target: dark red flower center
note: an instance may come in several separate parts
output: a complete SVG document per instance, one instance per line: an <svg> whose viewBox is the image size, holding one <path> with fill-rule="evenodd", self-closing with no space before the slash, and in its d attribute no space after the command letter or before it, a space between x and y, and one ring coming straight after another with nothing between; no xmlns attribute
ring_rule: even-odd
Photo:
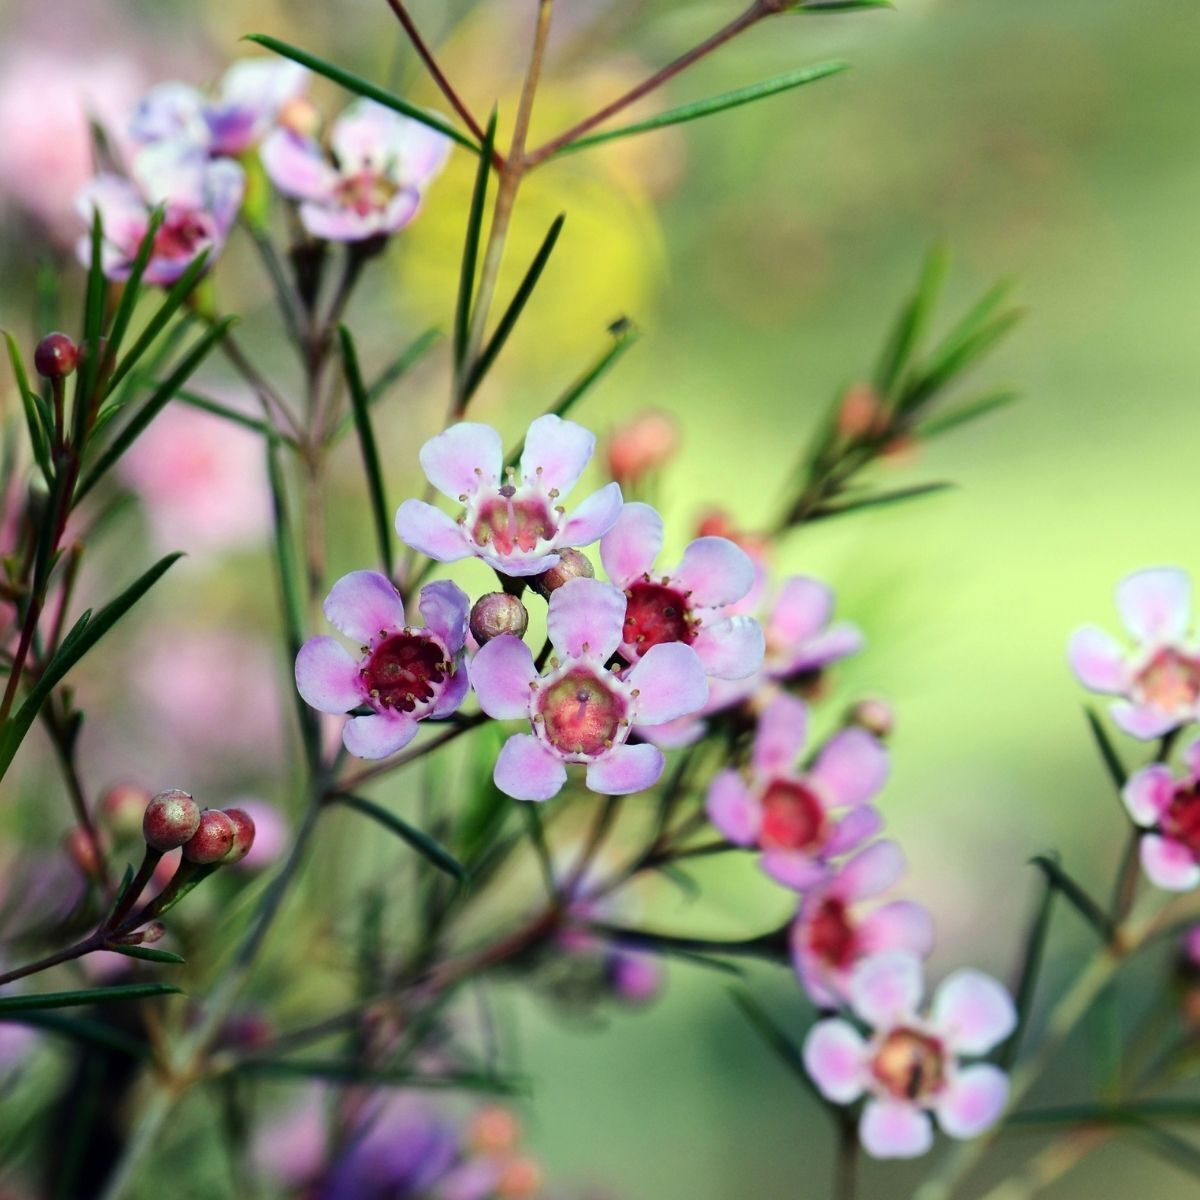
<svg viewBox="0 0 1200 1200"><path fill-rule="evenodd" d="M552 539L557 530L556 516L543 499L536 496L517 498L510 484L497 497L486 500L480 507L473 529L473 538L479 546L491 545L500 555L508 555L517 550L527 553L534 551L539 541Z"/></svg>
<svg viewBox="0 0 1200 1200"><path fill-rule="evenodd" d="M167 214L155 237L154 254L159 257L180 258L191 256L198 252L210 238L211 232L209 225L203 214L188 210L176 210Z"/></svg>
<svg viewBox="0 0 1200 1200"><path fill-rule="evenodd" d="M1200 659L1191 657L1167 646L1159 650L1140 671L1135 682L1135 691L1142 700L1168 712L1195 705L1200 696Z"/></svg>
<svg viewBox="0 0 1200 1200"><path fill-rule="evenodd" d="M808 926L808 945L812 954L830 967L841 969L849 967L855 958L857 949L855 928L850 921L845 903L836 897L826 897L820 903Z"/></svg>
<svg viewBox="0 0 1200 1200"><path fill-rule="evenodd" d="M696 628L691 616L687 598L683 593L666 585L649 582L636 582L626 591L627 603L622 639L627 645L636 647L639 655L643 654L653 646L671 642L691 643L696 635Z"/></svg>
<svg viewBox="0 0 1200 1200"><path fill-rule="evenodd" d="M362 678L374 703L381 708L394 708L408 713L432 700L449 673L451 666L440 646L427 635L400 632L385 638L373 651L361 671Z"/></svg>
<svg viewBox="0 0 1200 1200"><path fill-rule="evenodd" d="M1196 860L1200 863L1200 784L1176 788L1169 807L1160 820L1161 828L1165 836L1186 846Z"/></svg>
<svg viewBox="0 0 1200 1200"><path fill-rule="evenodd" d="M614 689L610 681L585 667L576 667L541 692L537 708L542 730L548 742L565 755L594 756L601 754L618 740L627 705L623 696Z"/></svg>
<svg viewBox="0 0 1200 1200"><path fill-rule="evenodd" d="M803 850L821 845L828 825L824 808L816 794L798 781L775 780L768 787L762 799L763 816L759 843L764 849Z"/></svg>
<svg viewBox="0 0 1200 1200"><path fill-rule="evenodd" d="M345 177L337 185L337 196L342 205L351 209L359 216L365 216L386 208L398 191L396 183L378 171L366 169Z"/></svg>
<svg viewBox="0 0 1200 1200"><path fill-rule="evenodd" d="M945 1055L941 1044L937 1039L914 1029L900 1028L889 1033L880 1044L872 1063L872 1073L889 1094L898 1099L916 1101L938 1093L945 1081Z"/></svg>

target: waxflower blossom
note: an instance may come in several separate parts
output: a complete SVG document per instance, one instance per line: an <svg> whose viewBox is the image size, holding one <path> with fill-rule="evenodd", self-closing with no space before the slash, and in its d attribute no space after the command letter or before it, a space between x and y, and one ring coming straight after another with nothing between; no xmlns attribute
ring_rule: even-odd
<svg viewBox="0 0 1200 1200"><path fill-rule="evenodd" d="M450 152L450 140L433 129L371 101L359 100L350 105L333 123L330 134L331 163L315 139L291 128L277 128L264 140L260 153L265 168L274 185L283 193L299 202L299 219L310 236L324 240L350 242L390 235L407 225L417 214L425 190L441 170Z"/></svg>
<svg viewBox="0 0 1200 1200"><path fill-rule="evenodd" d="M917 1015L923 992L921 964L913 954L892 952L863 959L854 970L849 987L853 1013L873 1031L868 1040L845 1018L822 1019L810 1031L803 1047L805 1066L820 1092L833 1103L847 1105L867 1095L859 1125L859 1139L868 1153L877 1158L911 1158L927 1153L933 1141L932 1113L945 1133L960 1140L976 1136L998 1120L1008 1099L1008 1079L998 1067L984 1063L962 1066L960 1057L985 1055L1015 1029L1016 1011L1007 991L992 978L975 970L961 969L945 979L935 993L927 1016Z"/></svg>
<svg viewBox="0 0 1200 1200"><path fill-rule="evenodd" d="M528 719L534 732L511 736L500 752L493 775L498 789L519 800L544 801L557 794L567 780L566 764L586 764L586 784L591 790L605 794L629 794L654 785L663 770L663 754L651 744L626 744L633 723L654 725L701 707L707 692L703 669L692 648L676 643L655 646L621 676L605 667L620 644L625 605L621 591L598 580L578 578L553 592L548 607L548 634L555 653L545 674L540 675L528 646L514 635L503 635L486 644L471 662L471 679L483 711L497 719Z"/></svg>
<svg viewBox="0 0 1200 1200"><path fill-rule="evenodd" d="M1124 731L1139 739L1153 739L1200 718L1200 649L1187 637L1191 605L1191 584L1186 572L1176 568L1150 568L1130 574L1116 586L1116 606L1127 631L1137 644L1132 654L1109 634L1091 625L1080 629L1071 638L1068 654L1070 666L1081 683L1090 690L1122 697L1109 707L1113 719Z"/></svg>
<svg viewBox="0 0 1200 1200"><path fill-rule="evenodd" d="M760 717L747 773L728 768L715 775L707 796L707 813L714 826L733 844L760 848L762 869L780 883L801 891L824 881L830 876L829 860L851 852L877 833L882 823L880 814L866 802L882 788L889 770L888 753L875 737L858 728L844 729L825 742L809 772L799 773L794 766L807 738L808 713L805 703L782 693L767 705Z"/></svg>
<svg viewBox="0 0 1200 1200"><path fill-rule="evenodd" d="M210 160L196 149L177 143L160 143L141 150L132 163L132 180L112 174L100 174L87 185L76 199L77 212L90 224L94 213L99 213L103 228L102 267L108 279L126 280L148 229L152 209L161 204L165 206L165 217L156 235L144 278L150 284L171 285L203 251L220 252L243 199L245 177L241 166L230 159ZM86 267L91 260L91 237L86 233L77 243L78 257Z"/></svg>
<svg viewBox="0 0 1200 1200"><path fill-rule="evenodd" d="M156 85L141 99L128 123L131 138L145 145L169 140L196 146L215 157L241 155L264 136L287 104L304 93L310 75L307 69L295 63L268 58L255 58L238 61L227 70L211 96L190 85L179 82L167 82Z"/></svg>
<svg viewBox="0 0 1200 1200"><path fill-rule="evenodd" d="M656 645L678 642L692 646L708 674L723 679L739 679L753 675L763 660L763 632L751 616L723 616L719 610L742 599L754 582L754 566L747 554L730 540L720 537L700 537L688 545L677 568L661 575L651 574L663 543L663 519L649 504L628 502L600 544L601 559L612 582L625 593L626 607L620 651L627 661L634 662Z"/></svg>
<svg viewBox="0 0 1200 1200"><path fill-rule="evenodd" d="M621 487L613 482L586 498L568 517L562 502L578 480L595 451L595 435L575 423L549 413L534 420L528 429L518 471L504 469L504 450L499 434L487 425L465 422L454 425L426 442L418 455L428 480L441 493L465 507L457 520L422 500L410 499L402 504L396 516L396 531L405 543L436 561L448 562L475 556L504 575L522 577L540 574L559 564L558 549L591 544L611 529L621 510Z"/></svg>
<svg viewBox="0 0 1200 1200"><path fill-rule="evenodd" d="M1177 780L1169 767L1160 763L1152 764L1132 774L1123 788L1123 800L1134 822L1148 832L1141 837L1139 847L1141 862L1146 875L1156 886L1173 891L1188 891L1200 886L1200 739L1191 743L1184 752L1188 770Z"/></svg>
<svg viewBox="0 0 1200 1200"><path fill-rule="evenodd" d="M469 684L462 660L469 604L467 596L450 581L438 581L421 589L418 605L426 626L422 630L409 625L401 598L392 583L379 572L363 570L347 574L334 585L323 606L324 615L341 632L361 645L361 656L356 660L334 637L320 636L308 640L297 655L295 674L297 687L304 700L319 711L339 715L364 704L374 712L353 717L343 728L343 741L350 753L365 759L385 758L404 747L414 738L420 719L447 717L460 706Z"/></svg>

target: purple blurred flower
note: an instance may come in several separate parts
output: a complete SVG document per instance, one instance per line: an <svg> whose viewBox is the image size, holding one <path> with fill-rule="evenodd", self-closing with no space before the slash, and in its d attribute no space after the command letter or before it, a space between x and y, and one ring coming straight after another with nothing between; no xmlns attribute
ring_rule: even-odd
<svg viewBox="0 0 1200 1200"><path fill-rule="evenodd" d="M1200 885L1200 739L1191 743L1184 752L1188 770L1177 780L1169 767L1158 762L1131 774L1123 790L1123 800L1134 822L1148 832L1140 838L1140 858L1147 876L1156 886L1173 891L1189 891Z"/></svg>

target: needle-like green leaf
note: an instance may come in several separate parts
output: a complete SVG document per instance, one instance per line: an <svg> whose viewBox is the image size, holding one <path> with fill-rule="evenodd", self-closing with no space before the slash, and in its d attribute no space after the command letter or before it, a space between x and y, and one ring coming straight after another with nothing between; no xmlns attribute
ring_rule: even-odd
<svg viewBox="0 0 1200 1200"><path fill-rule="evenodd" d="M1095 741L1106 769L1117 791L1120 792L1124 787L1128 777L1128 773L1097 712L1092 707L1085 707L1084 713L1091 733Z"/></svg>
<svg viewBox="0 0 1200 1200"><path fill-rule="evenodd" d="M41 396L29 386L29 380L17 345L13 337L6 331L5 336L10 362L24 411L31 445L35 458L47 484L51 482L53 474L49 453L49 441L52 436L53 425L45 410Z"/></svg>
<svg viewBox="0 0 1200 1200"><path fill-rule="evenodd" d="M156 237L165 215L165 206L159 206L151 213L147 229L130 269L130 273L124 284L120 300L109 332L107 353L114 362L118 358L121 345L127 331L140 295L142 278L152 253Z"/></svg>
<svg viewBox="0 0 1200 1200"><path fill-rule="evenodd" d="M1049 881L1071 904L1104 942L1111 942L1115 934L1115 926L1113 921L1079 883L1072 878L1055 858L1049 855L1037 855L1030 862L1044 873Z"/></svg>
<svg viewBox="0 0 1200 1200"><path fill-rule="evenodd" d="M76 991L17 995L0 997L0 1016L44 1009L79 1006L125 1000L140 999L171 994L182 994L182 989L172 985L152 983L93 988Z"/></svg>
<svg viewBox="0 0 1200 1200"><path fill-rule="evenodd" d="M901 312L887 339L874 375L875 388L881 396L890 398L898 380L907 368L924 336L943 286L950 262L949 255L944 247L936 246L928 253L916 290Z"/></svg>
<svg viewBox="0 0 1200 1200"><path fill-rule="evenodd" d="M469 876L464 866L443 846L435 839L374 802L356 795L341 793L335 797L337 801L368 816L399 837L415 850L426 858L437 868L460 882L466 882Z"/></svg>
<svg viewBox="0 0 1200 1200"><path fill-rule="evenodd" d="M179 965L185 963L185 959L181 956L172 952L140 945L111 945L108 949L131 958L164 964Z"/></svg>
<svg viewBox="0 0 1200 1200"><path fill-rule="evenodd" d="M456 372L462 372L464 368L475 286L478 257L498 116L497 111L493 109L485 133L485 139L475 178L466 229L455 312L453 353Z"/></svg>

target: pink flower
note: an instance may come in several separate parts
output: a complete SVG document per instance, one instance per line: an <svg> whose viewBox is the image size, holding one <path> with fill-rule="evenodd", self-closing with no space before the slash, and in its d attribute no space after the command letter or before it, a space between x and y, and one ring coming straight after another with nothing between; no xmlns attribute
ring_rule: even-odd
<svg viewBox="0 0 1200 1200"><path fill-rule="evenodd" d="M181 144L161 142L143 149L134 160L131 180L105 173L92 180L77 197L76 209L90 226L94 212L99 212L103 227L102 262L105 275L114 280L126 279L148 229L151 209L164 203L166 210L144 277L148 283L171 285L203 250L219 253L240 207L244 190L244 173L240 165L230 159L209 160L201 150ZM86 266L91 262L91 234L84 234L76 245L81 262Z"/></svg>
<svg viewBox="0 0 1200 1200"><path fill-rule="evenodd" d="M448 498L466 506L457 520L431 505L415 499L405 501L397 512L396 527L401 540L434 560L448 562L475 556L507 576L527 576L542 573L558 564L556 549L590 544L607 532L618 518L622 504L620 486L613 482L586 498L568 518L561 502L574 486L594 453L595 437L583 427L549 413L531 422L526 438L518 472L505 471L503 447L498 432L486 425L467 422L456 424L425 443L418 456L429 482Z"/></svg>
<svg viewBox="0 0 1200 1200"><path fill-rule="evenodd" d="M859 852L845 863L829 881L806 892L791 930L792 963L809 997L819 1007L835 1007L848 998L852 970L861 959L886 951L905 951L924 959L932 950L934 932L932 918L924 906L910 901L895 901L861 912L861 902L879 894L894 883L904 869L899 847L889 841L880 841Z"/></svg>
<svg viewBox="0 0 1200 1200"><path fill-rule="evenodd" d="M754 583L754 566L746 552L724 537L700 537L686 548L679 565L671 572L657 577L651 574L663 543L663 522L656 510L644 503L625 504L614 524L601 538L600 555L611 581L625 592L626 608L620 652L631 663L655 646L677 642L693 646L707 674L724 679L742 679L755 673L763 659L763 633L755 619L747 616L724 616L719 610L740 600Z"/></svg>
<svg viewBox="0 0 1200 1200"><path fill-rule="evenodd" d="M1131 654L1115 639L1093 625L1077 630L1070 642L1068 656L1071 668L1082 684L1090 690L1124 697L1109 708L1114 721L1126 732L1140 739L1153 739L1200 718L1200 652L1187 638L1191 604L1191 584L1186 572L1176 568L1149 568L1129 575L1116 586L1116 606L1127 631L1138 644Z"/></svg>
<svg viewBox="0 0 1200 1200"><path fill-rule="evenodd" d="M612 430L607 445L607 466L612 478L626 486L635 484L649 474L665 465L677 452L680 440L678 423L669 413L647 408Z"/></svg>
<svg viewBox="0 0 1200 1200"><path fill-rule="evenodd" d="M548 609L548 635L557 655L540 678L529 648L511 633L487 643L471 662L471 679L484 712L497 719L528 719L534 733L513 735L502 748L494 770L495 785L515 799L543 801L557 794L567 780L566 763L586 764L586 786L602 794L628 794L653 786L663 770L663 756L655 746L626 744L633 723L654 725L701 707L707 692L703 669L692 648L677 643L656 646L620 677L605 666L620 644L625 601L618 589L595 579L575 578L552 593Z"/></svg>
<svg viewBox="0 0 1200 1200"><path fill-rule="evenodd" d="M335 241L354 241L393 234L416 217L424 191L443 168L451 147L448 139L433 129L371 101L359 100L350 105L333 123L330 138L333 162L329 161L316 140L290 129L278 128L267 137L261 148L262 161L273 183L282 193L299 201L299 220L312 237Z"/></svg>
<svg viewBox="0 0 1200 1200"><path fill-rule="evenodd" d="M723 770L712 780L707 797L707 812L714 826L736 845L759 847L764 871L782 884L802 891L826 880L830 875L829 861L854 849L878 832L882 822L877 810L865 803L882 788L889 770L887 751L874 737L858 727L843 730L824 743L811 770L799 774L794 766L807 738L807 709L803 702L781 693L761 713L747 775L732 769ZM837 810L850 810L839 818Z"/></svg>
<svg viewBox="0 0 1200 1200"><path fill-rule="evenodd" d="M1200 886L1200 739L1190 744L1184 753L1188 769L1183 777L1176 779L1167 765L1154 763L1132 774L1123 789L1123 800L1134 822L1148 831L1140 840L1140 858L1147 876L1156 886L1173 891L1188 891Z"/></svg>
<svg viewBox="0 0 1200 1200"><path fill-rule="evenodd" d="M957 970L936 991L927 1017L916 1014L923 992L921 964L912 954L892 952L861 960L850 981L852 1011L874 1032L868 1041L846 1019L822 1019L810 1031L804 1045L804 1063L821 1093L834 1104L850 1104L867 1094L859 1125L860 1142L875 1158L910 1158L926 1153L933 1143L932 1112L944 1132L955 1138L974 1138L999 1119L1008 1098L1008 1077L992 1064L961 1065L959 1057L984 1055L1013 1031L1017 1014L1007 991L992 978L974 970Z"/></svg>
<svg viewBox="0 0 1200 1200"><path fill-rule="evenodd" d="M309 71L296 63L268 58L252 58L233 63L222 78L212 99L196 88L180 82L161 83L149 91L138 104L129 123L130 135L144 145L162 141L180 141L200 148L215 157L240 155L263 137L286 104L300 96L307 86Z"/></svg>
<svg viewBox="0 0 1200 1200"><path fill-rule="evenodd" d="M468 675L462 664L469 604L466 594L450 581L438 581L422 588L418 604L426 627L418 630L408 626L403 602L391 581L378 572L362 570L347 574L334 585L324 604L324 614L335 627L361 645L361 657L356 660L334 637L318 636L307 641L297 657L295 673L297 687L304 700L319 711L338 715L364 704L375 711L355 717L345 724L343 742L352 755L369 759L385 758L411 742L421 719L447 717L459 707L468 688Z"/></svg>

